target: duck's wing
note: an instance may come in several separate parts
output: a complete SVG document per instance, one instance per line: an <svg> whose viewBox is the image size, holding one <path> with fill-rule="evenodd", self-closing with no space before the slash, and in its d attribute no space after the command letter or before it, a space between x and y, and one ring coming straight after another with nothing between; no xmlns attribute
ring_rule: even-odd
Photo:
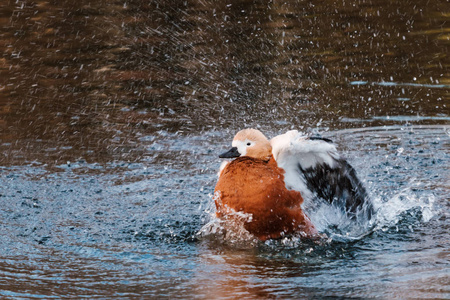
<svg viewBox="0 0 450 300"><path fill-rule="evenodd" d="M331 140L323 138L305 136L297 131L290 131L282 135L276 137L271 140L272 150L273 155L279 167L285 169L285 182L288 189L293 189L301 192L305 199L313 199L317 197L321 198L330 203L334 203L344 208L348 213L353 214L362 208L363 204L368 202L366 190L358 178L354 169L345 159L340 156L335 146Z"/></svg>

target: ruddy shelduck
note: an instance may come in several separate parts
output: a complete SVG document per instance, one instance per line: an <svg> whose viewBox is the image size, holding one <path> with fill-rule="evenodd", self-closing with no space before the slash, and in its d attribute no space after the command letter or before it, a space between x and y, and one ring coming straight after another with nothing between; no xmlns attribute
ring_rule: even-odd
<svg viewBox="0 0 450 300"><path fill-rule="evenodd" d="M215 190L215 197L216 213L219 218L227 217L235 213L242 213L252 216L243 224L246 230L261 240L274 239L290 234L299 233L304 236L311 237L315 236L318 232L302 209L303 198L310 200L321 198L331 202L339 203L346 212L353 214L365 203L366 191L358 179L354 170L338 153L334 144L327 139L305 136L294 130L278 136L269 141L258 129L245 129L238 132L232 141L232 149L218 156L222 158L236 158L232 161L223 163L219 172L219 177Z"/></svg>

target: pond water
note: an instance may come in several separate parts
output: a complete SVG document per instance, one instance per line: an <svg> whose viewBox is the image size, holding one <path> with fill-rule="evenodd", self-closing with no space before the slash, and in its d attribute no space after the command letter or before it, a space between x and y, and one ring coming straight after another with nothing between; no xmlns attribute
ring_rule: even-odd
<svg viewBox="0 0 450 300"><path fill-rule="evenodd" d="M450 75L449 71L450 15L447 1L264 1L86 1L16 1L0 2L0 296L4 298L152 298L380 298L450 298L449 204L450 194ZM290 238L259 243L239 230L227 235L214 215L212 195L220 162L218 155L228 148L236 131L246 127L256 127L270 137L294 128L332 139L357 172L369 192L377 212L370 224L352 224L336 218L332 209L307 211L327 237L312 242Z"/></svg>

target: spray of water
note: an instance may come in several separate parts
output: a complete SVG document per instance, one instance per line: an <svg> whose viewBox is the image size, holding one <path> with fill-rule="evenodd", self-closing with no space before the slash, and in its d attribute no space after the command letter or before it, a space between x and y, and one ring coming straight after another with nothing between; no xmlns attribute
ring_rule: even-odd
<svg viewBox="0 0 450 300"><path fill-rule="evenodd" d="M325 242L337 241L342 242L349 242L359 240L377 231L385 231L395 226L404 219L405 214L412 214L420 217L422 222L427 222L438 212L434 205L435 201L433 193L418 195L415 191L416 184L412 179L405 188L393 194L382 193L378 190L374 190L371 202L375 211L372 215L368 212L371 208L367 205L363 206L355 215L350 215L337 204L331 204L317 199L314 203L305 203L304 208L313 223L321 234L321 239ZM239 212L232 212L225 218L218 218L215 213L214 203L211 201L205 212L209 214L210 221L200 229L197 235L200 239L210 239L228 244L253 246L258 245L258 240L244 228L244 223L251 221L252 215ZM300 234L292 236L287 236L282 239L277 244L293 246L302 244L302 238ZM270 244L274 242L267 240L265 244Z"/></svg>

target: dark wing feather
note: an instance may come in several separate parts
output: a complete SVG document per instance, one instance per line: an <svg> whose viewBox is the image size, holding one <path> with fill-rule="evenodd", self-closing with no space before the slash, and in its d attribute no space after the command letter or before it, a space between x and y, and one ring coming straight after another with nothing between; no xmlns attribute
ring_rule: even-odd
<svg viewBox="0 0 450 300"><path fill-rule="evenodd" d="M373 209L372 204L364 187L358 178L354 169L346 160L341 157L332 141L326 138L318 137L306 137L295 131L290 131L282 135L276 137L271 140L272 151L279 166L285 170L285 180L287 188L297 190L304 194L305 197L321 198L346 212L350 217L355 218L362 213L370 217L373 213ZM312 195L308 194L312 191ZM298 182L296 178L300 179Z"/></svg>
<svg viewBox="0 0 450 300"><path fill-rule="evenodd" d="M324 141L328 143L332 143L334 142L330 139L319 136L313 136L309 137L309 140L320 140Z"/></svg>
<svg viewBox="0 0 450 300"><path fill-rule="evenodd" d="M330 203L336 204L341 207L351 216L355 216L357 212L366 209L369 218L373 213L373 208L367 194L366 190L358 178L354 169L345 159L338 159L333 168L326 164L317 165L314 167L303 169L299 163L299 167L306 181L308 189L310 189L316 196L325 200Z"/></svg>

